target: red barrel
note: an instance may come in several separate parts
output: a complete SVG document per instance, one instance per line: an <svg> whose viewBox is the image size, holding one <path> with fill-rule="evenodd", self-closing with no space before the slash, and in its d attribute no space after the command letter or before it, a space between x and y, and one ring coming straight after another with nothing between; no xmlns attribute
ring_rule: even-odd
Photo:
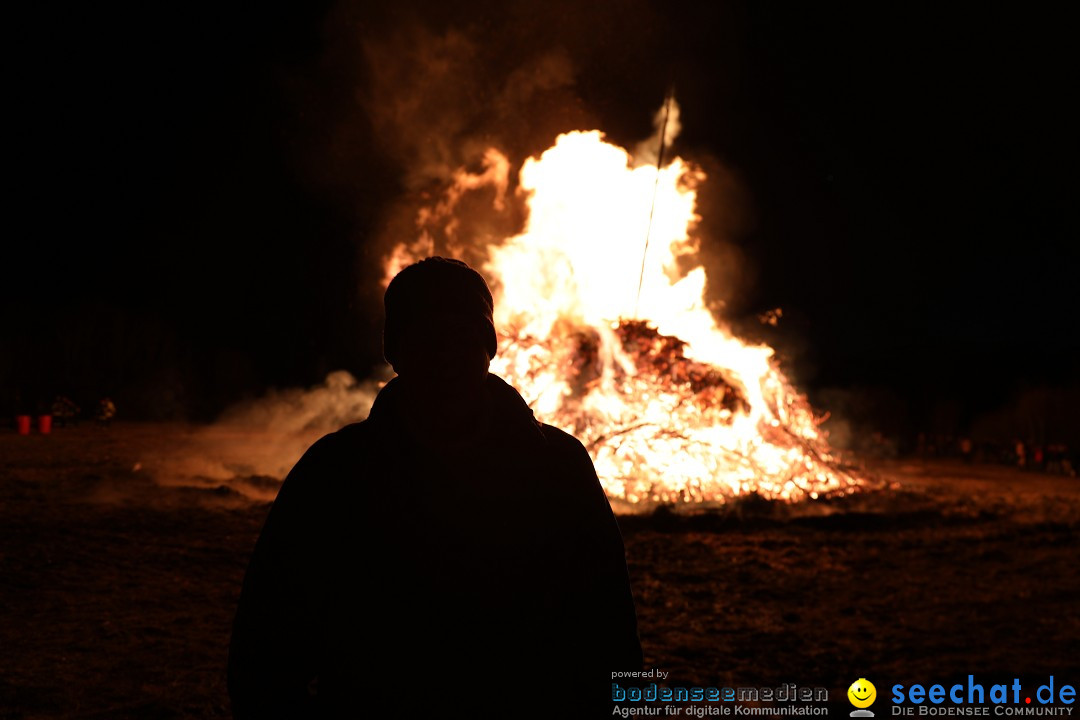
<svg viewBox="0 0 1080 720"><path fill-rule="evenodd" d="M22 435L26 435L30 434L31 426L31 416L27 415L18 415L16 418L17 433Z"/></svg>
<svg viewBox="0 0 1080 720"><path fill-rule="evenodd" d="M45 414L38 417L38 429L41 434L48 434L51 432L52 422L52 416L49 414Z"/></svg>

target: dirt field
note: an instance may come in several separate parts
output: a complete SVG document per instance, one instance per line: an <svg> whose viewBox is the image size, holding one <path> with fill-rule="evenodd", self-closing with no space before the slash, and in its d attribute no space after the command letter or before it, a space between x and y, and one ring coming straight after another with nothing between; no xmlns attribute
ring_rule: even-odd
<svg viewBox="0 0 1080 720"><path fill-rule="evenodd" d="M662 668L680 685L775 685L786 681L841 690L860 676L917 682L964 673L1043 674L1080 680L1080 480L961 465L895 464L874 469L894 486L839 501L792 507L750 502L710 515L684 516L667 513L621 518L647 665ZM224 673L230 625L247 559L277 485L269 476L292 461L311 438L276 439L182 425L120 425L107 429L85 426L42 437L0 433L0 718L201 718L229 716Z"/></svg>

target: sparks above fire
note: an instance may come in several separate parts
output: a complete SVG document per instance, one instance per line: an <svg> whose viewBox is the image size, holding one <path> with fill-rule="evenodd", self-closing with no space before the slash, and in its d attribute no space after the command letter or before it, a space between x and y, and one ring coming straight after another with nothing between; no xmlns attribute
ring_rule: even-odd
<svg viewBox="0 0 1080 720"><path fill-rule="evenodd" d="M475 241L484 243L481 268L495 293L500 349L490 368L520 390L540 419L576 435L592 454L603 487L615 503L719 503L753 492L770 499L796 500L854 491L861 481L840 467L810 406L781 373L771 348L742 342L707 308L704 298L706 274L696 260L696 189L707 179L702 171L678 157L657 167L655 154L638 162L625 150L606 141L599 131L560 134L553 147L522 164L517 191L529 208L523 231L511 237L464 237L463 218L477 216L477 196L492 217L505 212L511 166L505 155L491 148L478 169L457 171L449 188L417 217L417 238L396 248L387 261L387 281L404 265L429 254L475 255ZM670 143L678 129L677 110L672 101L666 124L658 117L653 149Z"/></svg>

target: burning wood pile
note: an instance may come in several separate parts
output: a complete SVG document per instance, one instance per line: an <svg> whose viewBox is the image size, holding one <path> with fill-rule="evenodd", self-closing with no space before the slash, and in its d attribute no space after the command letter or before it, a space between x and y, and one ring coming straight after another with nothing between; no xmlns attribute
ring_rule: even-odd
<svg viewBox="0 0 1080 720"><path fill-rule="evenodd" d="M683 351L687 344L678 338L663 335L643 321L623 320L616 330L625 352L633 358L639 375L662 377L666 384L674 388L685 388L701 405L719 408L729 413L749 411L748 401L740 395L736 386L729 382L721 369L686 357Z"/></svg>
<svg viewBox="0 0 1080 720"><path fill-rule="evenodd" d="M789 501L852 492L863 482L844 469L828 444L811 407L782 374L770 348L737 339L705 305L705 269L693 261L698 249L695 188L706 179L703 172L677 157L665 166L636 164L630 154L593 131L562 134L553 147L522 165L517 191L528 207L528 218L522 233L492 242L482 250L483 269L495 293L500 349L490 368L517 388L541 419L581 438L592 456L603 487L615 504L722 503L744 494ZM394 249L386 266L388 280L403 264L436 252L433 230L441 239L439 254L452 254L471 240L460 236L459 202L470 192L494 188L492 214L503 211L511 164L497 150L489 149L480 172L459 171L441 199L418 217L418 236ZM642 257L645 227L650 240Z"/></svg>
<svg viewBox="0 0 1080 720"><path fill-rule="evenodd" d="M849 490L858 482L841 468L822 437L816 434L817 422L802 396L769 394L766 402L773 421L759 422L752 433L746 427L754 412L748 391L730 370L686 356L686 342L660 333L645 321L621 320L606 332L581 327L557 333L558 343L527 336L501 337L500 357L506 360L502 373L516 386L527 390L525 396L541 418L579 437L593 456L609 497L631 503L716 503L751 493L771 499L813 498ZM791 424L811 418L810 428L799 429ZM559 399L556 407L540 409L555 396ZM566 369L553 374L552 367Z"/></svg>

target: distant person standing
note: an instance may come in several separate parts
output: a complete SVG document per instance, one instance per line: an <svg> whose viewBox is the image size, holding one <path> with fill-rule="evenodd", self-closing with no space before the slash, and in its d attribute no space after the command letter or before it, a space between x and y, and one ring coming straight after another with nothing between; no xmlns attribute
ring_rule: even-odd
<svg viewBox="0 0 1080 720"><path fill-rule="evenodd" d="M99 425L106 426L110 425L116 414L116 407L113 401L108 397L104 397L99 402L95 418Z"/></svg>
<svg viewBox="0 0 1080 720"><path fill-rule="evenodd" d="M960 453L963 460L966 464L971 464L973 461L973 454L974 446L972 440L966 436L960 439L959 444Z"/></svg>
<svg viewBox="0 0 1080 720"><path fill-rule="evenodd" d="M63 427L76 424L80 408L67 395L58 395L53 401L51 408L51 413L55 420L58 426Z"/></svg>

